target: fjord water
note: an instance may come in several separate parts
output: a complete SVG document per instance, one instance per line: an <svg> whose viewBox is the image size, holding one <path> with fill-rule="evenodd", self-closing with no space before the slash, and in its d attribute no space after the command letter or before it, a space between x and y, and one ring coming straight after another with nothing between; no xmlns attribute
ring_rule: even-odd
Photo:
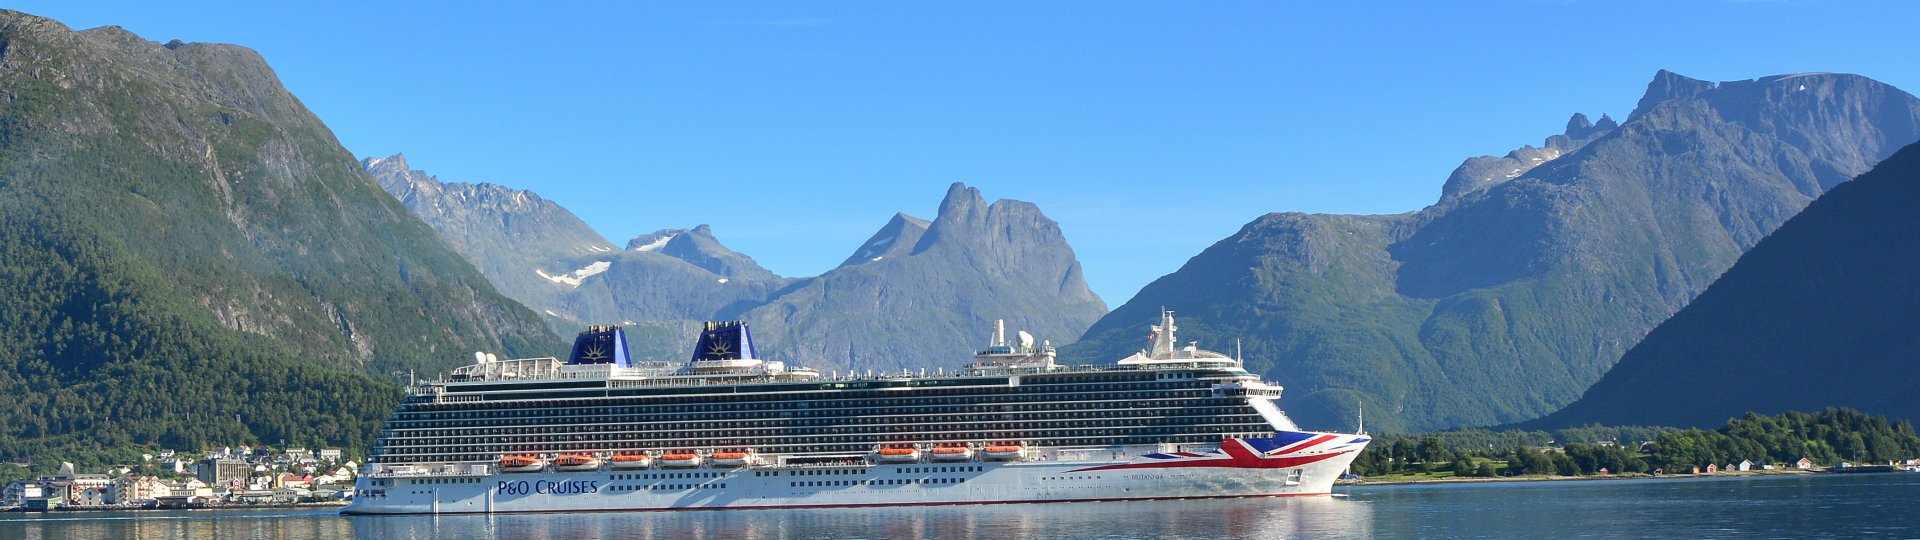
<svg viewBox="0 0 1920 540"><path fill-rule="evenodd" d="M303 539L560 538L571 540L657 538L797 539L802 538L1441 538L1920 538L1920 520L1908 514L1913 501L1920 500L1920 473L1620 481L1584 481L1340 487L1337 497L1200 501L805 510L415 517L341 517L330 511L239 511L10 514L0 517L0 538L32 540L82 538L244 538Z"/></svg>

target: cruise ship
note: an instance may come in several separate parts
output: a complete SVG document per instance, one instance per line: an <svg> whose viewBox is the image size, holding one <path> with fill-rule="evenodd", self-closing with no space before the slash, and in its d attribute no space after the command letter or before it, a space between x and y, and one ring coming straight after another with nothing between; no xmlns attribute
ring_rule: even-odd
<svg viewBox="0 0 1920 540"><path fill-rule="evenodd" d="M1020 331L1011 340L997 320L987 346L965 365L911 373L827 374L756 357L751 331L744 323L707 323L691 360L683 364L632 360L620 327L592 327L578 336L569 358L498 359L486 354L436 380L414 384L379 434L368 468L358 480L347 514L432 514L844 507L1187 499L1323 495L1371 438L1363 434L1303 431L1275 405L1282 389L1244 370L1237 358L1176 342L1173 313L1163 311L1159 325L1151 325L1151 347L1109 365L1058 365L1053 346Z"/></svg>

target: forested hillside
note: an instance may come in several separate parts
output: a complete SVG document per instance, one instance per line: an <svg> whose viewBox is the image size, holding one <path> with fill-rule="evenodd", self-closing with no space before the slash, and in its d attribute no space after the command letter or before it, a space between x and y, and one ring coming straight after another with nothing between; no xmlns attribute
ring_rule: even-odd
<svg viewBox="0 0 1920 540"><path fill-rule="evenodd" d="M0 457L14 457L54 447L100 448L132 442L189 448L206 443L279 442L365 447L395 400L409 370L437 371L468 359L474 350L548 354L560 344L533 313L498 294L479 273L377 186L321 122L284 88L259 54L237 46L175 42L162 45L113 27L76 32L48 19L0 10L0 273L0 395Z"/></svg>
<svg viewBox="0 0 1920 540"><path fill-rule="evenodd" d="M1909 146L1859 178L1833 189L1752 249L1690 305L1652 331L1575 404L1529 425L1561 426L1596 422L1705 427L1746 411L1772 412L1844 406L1905 420L1920 420L1920 376L1913 367L1920 355L1920 153L1920 145Z"/></svg>

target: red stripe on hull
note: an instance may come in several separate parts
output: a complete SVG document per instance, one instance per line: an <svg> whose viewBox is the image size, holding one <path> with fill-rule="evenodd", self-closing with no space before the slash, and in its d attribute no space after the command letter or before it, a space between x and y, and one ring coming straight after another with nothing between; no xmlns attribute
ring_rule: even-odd
<svg viewBox="0 0 1920 540"><path fill-rule="evenodd" d="M934 506L1067 503L1078 502L1124 502L1178 500L1297 497L1331 495L1331 492L1310 493L1198 496L1176 497L1098 498L1042 500L1025 501L1019 500L887 503L733 506L612 509L524 510L507 510L463 512L356 512L341 511L342 515L457 515L498 514L542 514L547 513L620 512L707 511L836 508L856 508Z"/></svg>
<svg viewBox="0 0 1920 540"><path fill-rule="evenodd" d="M1287 454L1297 452L1340 437L1337 435L1328 434L1316 437L1290 447L1287 447L1270 452L1270 454Z"/></svg>
<svg viewBox="0 0 1920 540"><path fill-rule="evenodd" d="M1232 458L1221 458L1158 462L1133 463L1076 469L1069 472L1136 469L1202 467L1223 468L1246 468L1259 469L1296 467L1325 460L1352 452L1347 451L1307 456L1271 458L1263 458L1239 445L1222 445Z"/></svg>

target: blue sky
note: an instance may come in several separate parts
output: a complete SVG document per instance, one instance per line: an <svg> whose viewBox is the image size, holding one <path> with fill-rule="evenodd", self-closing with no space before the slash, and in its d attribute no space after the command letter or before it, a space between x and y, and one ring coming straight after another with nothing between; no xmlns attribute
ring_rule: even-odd
<svg viewBox="0 0 1920 540"><path fill-rule="evenodd" d="M360 157L406 153L411 164L449 181L488 182L530 189L569 208L615 243L654 229L710 224L721 241L782 275L815 275L836 265L898 210L930 219L948 183L966 181L989 197L1033 201L1060 223L1096 292L1112 305L1267 212L1401 213L1432 203L1451 168L1470 155L1499 154L1558 132L1573 112L1624 118L1658 68L1717 82L1804 71L1856 72L1914 92L1920 81L1912 54L1919 3L1753 1L1329 3L1137 2L781 2L691 6L665 3L569 3L557 8L515 3L72 2L15 1L10 8L53 18L78 29L117 24L150 39L235 43L259 50L289 87Z"/></svg>

